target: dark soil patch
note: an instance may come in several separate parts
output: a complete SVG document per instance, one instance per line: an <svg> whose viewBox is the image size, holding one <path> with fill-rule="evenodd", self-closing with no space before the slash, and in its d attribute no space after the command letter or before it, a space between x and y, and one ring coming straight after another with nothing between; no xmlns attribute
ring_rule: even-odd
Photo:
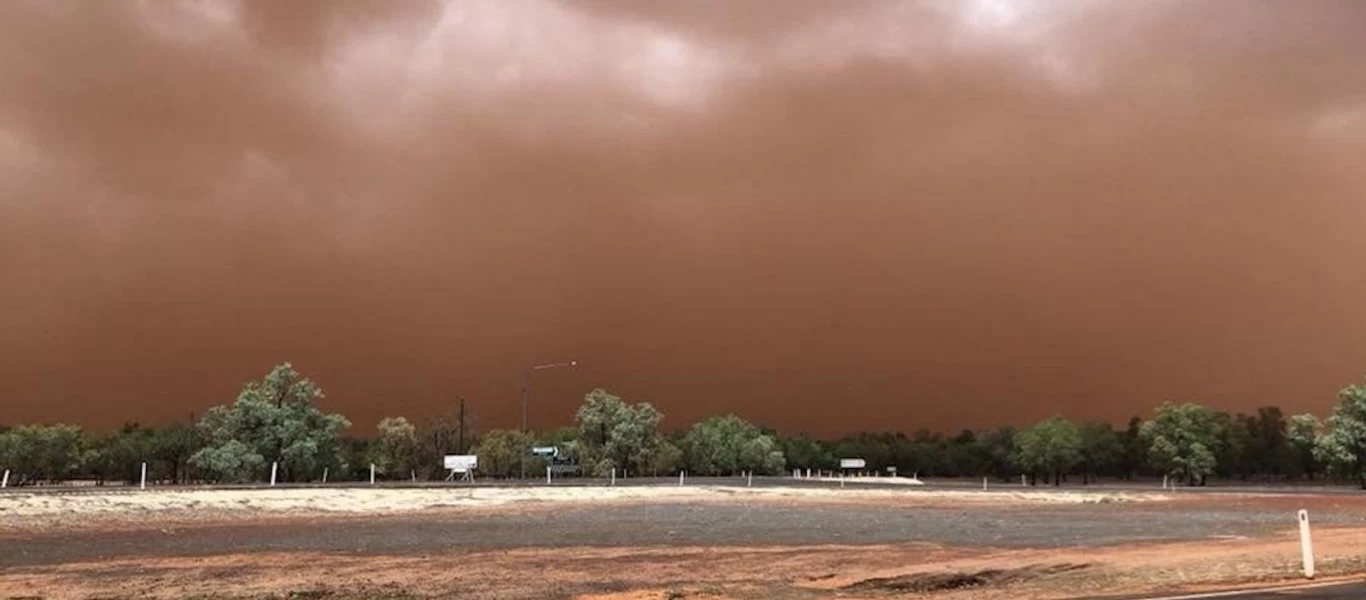
<svg viewBox="0 0 1366 600"><path fill-rule="evenodd" d="M867 579L843 587L842 590L865 593L902 594L934 592L976 587L1003 585L1017 583L1041 577L1076 571L1088 568L1088 564L1063 563L1052 565L1033 565L1015 569L991 569L972 572L922 573L892 577Z"/></svg>

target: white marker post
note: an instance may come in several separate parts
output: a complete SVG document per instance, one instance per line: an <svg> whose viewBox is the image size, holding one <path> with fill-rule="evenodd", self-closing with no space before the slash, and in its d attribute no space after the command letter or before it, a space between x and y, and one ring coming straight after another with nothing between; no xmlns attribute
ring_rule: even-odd
<svg viewBox="0 0 1366 600"><path fill-rule="evenodd" d="M0 489L7 488L8 482L10 475L10 470L6 469L3 473L3 478L0 478Z"/></svg>
<svg viewBox="0 0 1366 600"><path fill-rule="evenodd" d="M845 487L845 475L842 471L839 476L840 485L841 489Z"/></svg>
<svg viewBox="0 0 1366 600"><path fill-rule="evenodd" d="M1299 529L1302 553L1303 570L1306 578L1313 579L1315 574L1315 569L1308 515L1306 510L1301 509L1298 512Z"/></svg>
<svg viewBox="0 0 1366 600"><path fill-rule="evenodd" d="M752 487L752 475L753 475L752 471L748 471L747 474L747 487Z"/></svg>
<svg viewBox="0 0 1366 600"><path fill-rule="evenodd" d="M141 466L140 489L145 490L146 488L147 462L142 462Z"/></svg>
<svg viewBox="0 0 1366 600"><path fill-rule="evenodd" d="M983 477L982 486L983 491L987 491L988 487L988 481L987 477Z"/></svg>
<svg viewBox="0 0 1366 600"><path fill-rule="evenodd" d="M1164 474L1163 478L1162 487L1164 490L1168 488L1168 475Z"/></svg>
<svg viewBox="0 0 1366 600"><path fill-rule="evenodd" d="M370 483L372 486L375 485L376 473L376 466L372 463L370 466Z"/></svg>
<svg viewBox="0 0 1366 600"><path fill-rule="evenodd" d="M322 476L322 483L325 484L327 483L329 472L329 468L325 466L324 472Z"/></svg>
<svg viewBox="0 0 1366 600"><path fill-rule="evenodd" d="M1025 474L1021 474L1021 486L1023 487L1027 487L1027 479Z"/></svg>
<svg viewBox="0 0 1366 600"><path fill-rule="evenodd" d="M273 462L272 467L270 479L270 486L275 486L277 480L278 462Z"/></svg>
<svg viewBox="0 0 1366 600"><path fill-rule="evenodd" d="M412 482L416 484L416 479L415 470L410 470L410 477Z"/></svg>
<svg viewBox="0 0 1366 600"><path fill-rule="evenodd" d="M685 471L680 471L679 476L679 481L678 485L680 486L684 486L685 476Z"/></svg>
<svg viewBox="0 0 1366 600"><path fill-rule="evenodd" d="M547 465L546 470L546 484L549 485L552 483L551 476L551 467Z"/></svg>
<svg viewBox="0 0 1366 600"><path fill-rule="evenodd" d="M615 467L611 469L610 482L610 486L615 486L616 476L616 469Z"/></svg>

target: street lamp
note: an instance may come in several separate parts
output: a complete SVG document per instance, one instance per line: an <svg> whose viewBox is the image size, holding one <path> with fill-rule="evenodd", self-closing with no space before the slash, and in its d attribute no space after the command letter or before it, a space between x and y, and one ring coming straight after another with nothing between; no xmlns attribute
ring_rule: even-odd
<svg viewBox="0 0 1366 600"><path fill-rule="evenodd" d="M524 434L528 433L528 421L529 389L532 374L537 371L560 368L568 368L577 366L577 361L570 361L566 362L550 363L532 366L524 372L522 391L523 406L522 417L522 430ZM525 468L525 461L526 455L531 449L526 447L522 455L520 463L521 478L525 479L526 475Z"/></svg>

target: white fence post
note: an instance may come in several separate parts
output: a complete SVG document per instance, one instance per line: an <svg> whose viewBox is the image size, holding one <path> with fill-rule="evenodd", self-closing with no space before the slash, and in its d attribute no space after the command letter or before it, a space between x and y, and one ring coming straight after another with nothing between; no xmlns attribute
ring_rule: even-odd
<svg viewBox="0 0 1366 600"><path fill-rule="evenodd" d="M372 486L375 485L376 473L376 466L372 463L370 466L370 483Z"/></svg>
<svg viewBox="0 0 1366 600"><path fill-rule="evenodd" d="M147 462L141 462L140 489L145 490L146 488L147 466Z"/></svg>
<svg viewBox="0 0 1366 600"><path fill-rule="evenodd" d="M6 469L3 473L3 478L0 478L0 490L7 487L10 474L10 470Z"/></svg>
<svg viewBox="0 0 1366 600"><path fill-rule="evenodd" d="M275 486L277 480L278 462L272 462L272 465L270 481L270 486Z"/></svg>
<svg viewBox="0 0 1366 600"><path fill-rule="evenodd" d="M1302 509L1298 511L1298 518L1302 555L1303 569L1305 577L1309 579L1313 579L1315 574L1315 569L1308 515L1306 510Z"/></svg>

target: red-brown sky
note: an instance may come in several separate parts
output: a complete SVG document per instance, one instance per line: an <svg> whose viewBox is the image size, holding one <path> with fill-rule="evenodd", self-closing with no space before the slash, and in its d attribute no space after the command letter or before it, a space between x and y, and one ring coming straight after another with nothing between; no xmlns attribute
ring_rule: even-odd
<svg viewBox="0 0 1366 600"><path fill-rule="evenodd" d="M67 421L104 429L125 421L166 422L232 399L240 383L287 359L325 386L329 404L367 432L382 415L430 416L464 395L483 426L516 425L521 368L537 362L580 359L579 370L541 373L533 397L532 426L567 423L580 394L597 385L660 406L673 427L724 410L782 428L834 435L852 429L949 429L1031 421L1049 415L1121 419L1167 400L1196 400L1234 411L1273 402L1294 411L1327 409L1336 390L1366 374L1366 9L1360 1L1065 2L985 0L838 2L430 1L50 2L0 2L0 422Z"/></svg>

